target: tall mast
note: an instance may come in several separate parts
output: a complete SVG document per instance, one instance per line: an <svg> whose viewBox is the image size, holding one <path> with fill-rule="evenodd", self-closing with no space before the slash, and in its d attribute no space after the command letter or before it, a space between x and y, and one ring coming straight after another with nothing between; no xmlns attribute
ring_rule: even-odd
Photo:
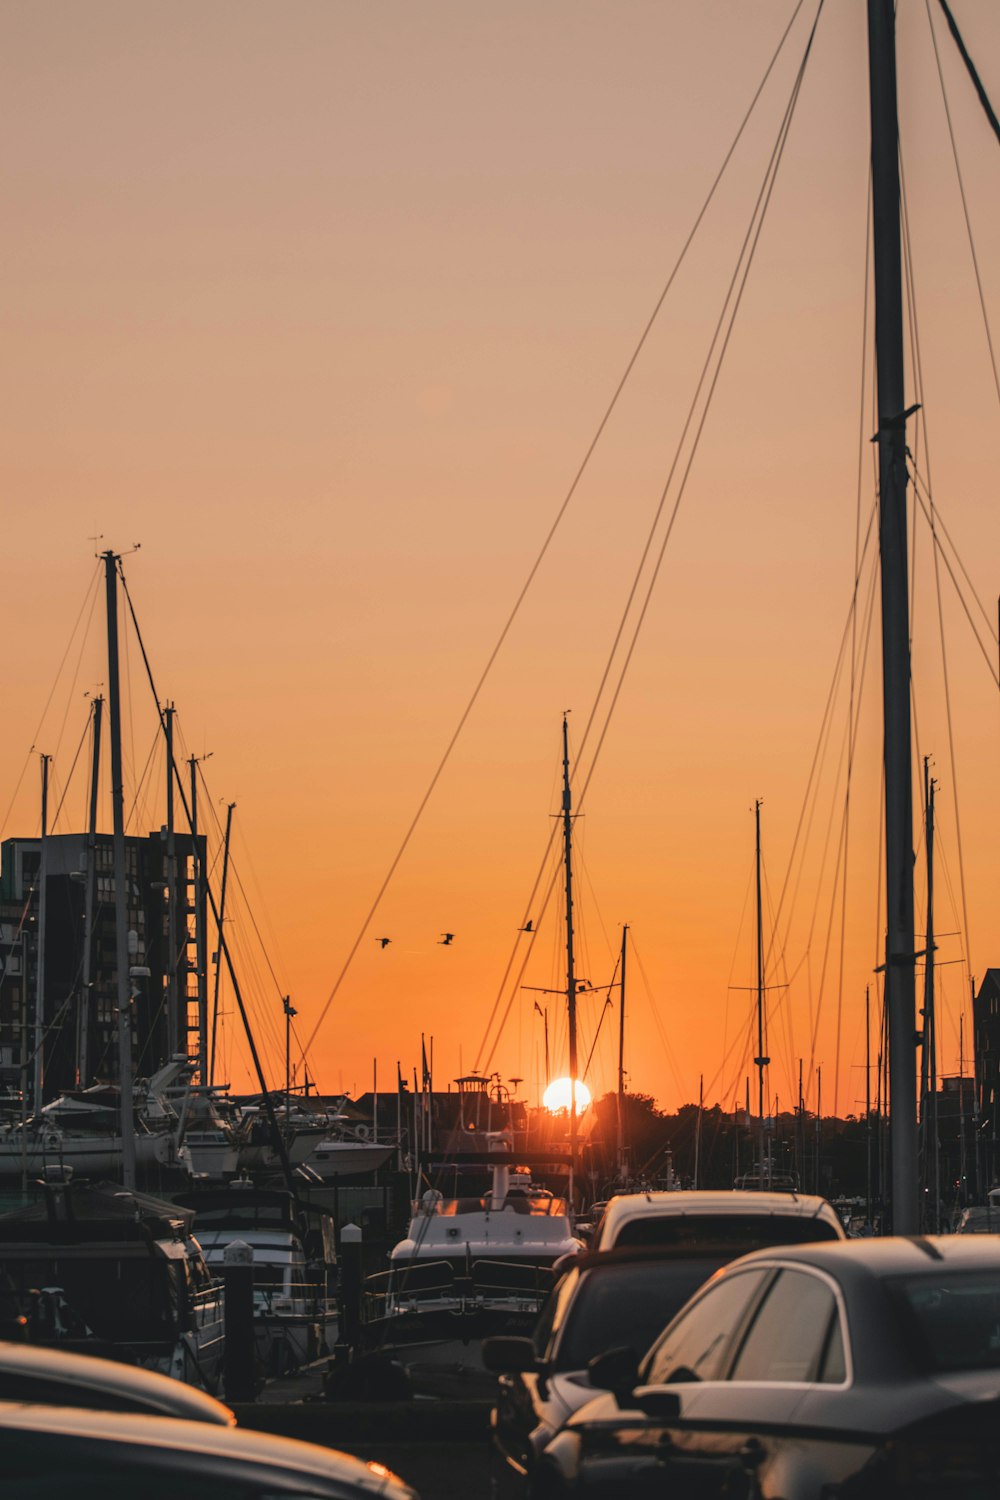
<svg viewBox="0 0 1000 1500"><path fill-rule="evenodd" d="M86 867L84 872L85 890L84 938L80 998L77 1020L77 1083L85 1087L90 1075L89 1050L91 1015L91 990L93 979L93 938L96 886L97 821L98 817L101 734L104 700L100 695L92 701L92 758Z"/></svg>
<svg viewBox="0 0 1000 1500"><path fill-rule="evenodd" d="M620 964L620 1008L617 1105L618 1103L618 1130L617 1149L619 1178L624 1181L625 1165L625 1081L624 1058L625 1030L626 978L627 939L628 924L623 924Z"/></svg>
<svg viewBox="0 0 1000 1500"><path fill-rule="evenodd" d="M968 1200L967 1188L966 1139L964 1099L964 1010L959 1015L959 1186L961 1204L964 1206Z"/></svg>
<svg viewBox="0 0 1000 1500"><path fill-rule="evenodd" d="M45 953L47 933L48 802L48 787L50 756L43 753L40 757L42 778L41 801L41 832L38 873L38 905L36 987L34 1021L33 1076L33 1107L35 1114L41 1109L43 1101L45 1020Z"/></svg>
<svg viewBox="0 0 1000 1500"><path fill-rule="evenodd" d="M924 756L927 898L923 1045L922 1054L926 1084L923 1113L924 1121L924 1152L925 1172L929 1179L929 1192L930 1231L937 1234L940 1226L939 1199L939 1151L937 1095L936 1028L934 894L935 781L929 774L929 757Z"/></svg>
<svg viewBox="0 0 1000 1500"><path fill-rule="evenodd" d="M765 1136L765 1069L771 1060L764 1055L764 972L760 816L761 800L757 799L755 805L756 925L757 982L756 987L757 1032L758 1050L754 1062L758 1070L758 1187L762 1190L765 1185L766 1155Z"/></svg>
<svg viewBox="0 0 1000 1500"><path fill-rule="evenodd" d="M167 961L165 966L167 1014L167 1062L180 1050L186 1050L186 1041L182 1048L178 988L177 883L177 871L174 802L174 719L176 710L172 703L167 703L163 712L166 764L166 883L167 911Z"/></svg>
<svg viewBox="0 0 1000 1500"><path fill-rule="evenodd" d="M135 1155L132 1062L132 1006L129 967L125 838L117 604L117 582L118 556L111 549L104 554L106 590L110 733L113 827L113 855L115 911L120 1109L123 1184L126 1189L135 1188Z"/></svg>
<svg viewBox="0 0 1000 1500"><path fill-rule="evenodd" d="M566 928L566 988L568 1027L570 1084L570 1200L572 1205L577 1151L577 1104L576 1097L578 1064L577 1051L577 992L574 959L574 941L572 887L572 809L568 746L568 721L565 712L562 723L563 753L563 791L562 806L564 845Z"/></svg>
<svg viewBox="0 0 1000 1500"><path fill-rule="evenodd" d="M214 1083L221 970L222 966L222 928L225 917L225 910L230 852L232 818L236 803L230 803L227 808L227 812L217 928L218 932L215 968L208 1083Z"/></svg>
<svg viewBox="0 0 1000 1500"><path fill-rule="evenodd" d="M796 1169L799 1186L805 1182L805 1126L803 1084L803 1060L801 1055L798 1061L798 1117L796 1135Z"/></svg>
<svg viewBox="0 0 1000 1500"><path fill-rule="evenodd" d="M876 354L877 364L885 794L887 935L885 959L886 998L889 1020L891 1203L893 1233L908 1234L918 1231L918 1187L916 1127L915 980L910 693L910 662L906 495L907 488L900 221L894 0L868 0Z"/></svg>
<svg viewBox="0 0 1000 1500"><path fill-rule="evenodd" d="M699 1092L698 1113L696 1122L694 1164L694 1188L698 1189L700 1185L700 1167L703 1114L703 1074L699 1075Z"/></svg>
<svg viewBox="0 0 1000 1500"><path fill-rule="evenodd" d="M198 841L197 783L198 761L193 754L190 758L190 819L194 881L196 959L197 1026L198 1044L197 1056L199 1080L203 1086L208 1082L207 1049L207 990L205 920L205 873L202 867Z"/></svg>
<svg viewBox="0 0 1000 1500"><path fill-rule="evenodd" d="M871 1226L872 1222L872 1141L871 1118L870 1057L870 988L866 985L865 1001L866 1035L865 1060L865 1100L866 1104L865 1121L866 1179L866 1225Z"/></svg>
<svg viewBox="0 0 1000 1500"><path fill-rule="evenodd" d="M817 1105L815 1123L815 1182L814 1191L818 1196L820 1193L821 1167L821 1124L822 1120L821 1083L822 1072L821 1066L817 1066Z"/></svg>

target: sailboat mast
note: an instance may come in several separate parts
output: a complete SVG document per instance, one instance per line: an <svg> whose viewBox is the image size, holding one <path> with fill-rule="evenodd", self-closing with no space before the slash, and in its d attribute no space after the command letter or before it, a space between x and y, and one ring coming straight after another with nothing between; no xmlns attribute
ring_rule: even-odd
<svg viewBox="0 0 1000 1500"><path fill-rule="evenodd" d="M109 701L113 828L113 857L115 908L120 1108L123 1186L127 1189L135 1188L135 1155L132 1062L132 1004L129 966L125 838L117 604L117 580L118 556L110 549L103 556L105 566L109 684Z"/></svg>
<svg viewBox="0 0 1000 1500"><path fill-rule="evenodd" d="M222 967L222 930L225 917L225 911L230 853L231 833L233 814L236 804L232 803L227 806L223 859L217 927L218 931L215 967L208 1082L211 1086L214 1082L221 971Z"/></svg>
<svg viewBox="0 0 1000 1500"><path fill-rule="evenodd" d="M770 1060L764 1054L764 974L760 814L761 800L757 798L755 805L756 925L757 979L756 992L757 1030L758 1050L754 1061L758 1071L758 1186L762 1191L765 1185L766 1159L765 1130L765 1095L764 1072Z"/></svg>
<svg viewBox="0 0 1000 1500"><path fill-rule="evenodd" d="M627 942L628 924L623 924L620 964L620 1003L619 1034L617 1116L618 1135L617 1144L618 1170L620 1179L624 1180L625 1162L625 1077L624 1062Z"/></svg>
<svg viewBox="0 0 1000 1500"><path fill-rule="evenodd" d="M167 1014L167 1061L181 1050L186 1050L186 1040L182 1042L179 1019L177 908L177 872L174 797L174 719L176 710L172 703L167 703L163 712L166 764L166 878L167 920L166 1006Z"/></svg>
<svg viewBox="0 0 1000 1500"><path fill-rule="evenodd" d="M95 911L97 849L97 832L101 738L104 701L100 695L92 701L92 747L91 776L84 902L84 937L80 997L77 1019L77 1083L86 1087L90 1072L89 1052L91 1013L91 990L93 978L93 935Z"/></svg>
<svg viewBox="0 0 1000 1500"><path fill-rule="evenodd" d="M205 873L199 851L197 782L198 776L198 759L192 755L189 762L190 772L190 824L191 828L194 883L196 965L197 1025L197 1062L199 1079L203 1086L208 1082L207 989L206 939L205 930Z"/></svg>
<svg viewBox="0 0 1000 1500"><path fill-rule="evenodd" d="M41 797L41 831L38 876L38 906L36 984L34 1024L33 1077L33 1108L36 1114L43 1104L45 1022L45 954L47 933L48 801L49 768L51 756L43 753L40 757L42 778Z"/></svg>
<svg viewBox="0 0 1000 1500"><path fill-rule="evenodd" d="M924 770L926 817L925 836L926 846L927 900L925 959L923 1054L926 1089L923 1108L925 1173L930 1179L929 1207L931 1232L938 1233L940 1224L939 1203L936 1035L934 898L935 780L929 773L929 757L924 757Z"/></svg>
<svg viewBox="0 0 1000 1500"><path fill-rule="evenodd" d="M696 1124L694 1162L694 1176L693 1185L696 1190L700 1188L701 1139L702 1133L704 1093L703 1088L703 1074L699 1075L699 1091L698 1112Z"/></svg>
<svg viewBox="0 0 1000 1500"><path fill-rule="evenodd" d="M866 1036L865 1057L865 1101L866 1105L865 1120L866 1182L866 1225L871 1226L872 1222L872 1138L871 1115L871 1089L870 1070L871 1060L870 1037L870 988L866 985L865 1001Z"/></svg>
<svg viewBox="0 0 1000 1500"><path fill-rule="evenodd" d="M568 719L564 713L562 724L563 752L563 789L562 806L564 846L566 930L566 988L569 1050L570 1092L570 1200L572 1205L577 1152L577 1102L576 1097L578 1064L577 1051L577 993L575 969L572 888L572 812L568 744Z"/></svg>
<svg viewBox="0 0 1000 1500"><path fill-rule="evenodd" d="M892 1230L897 1235L918 1231L918 1183L917 1179L914 930L909 620L906 491L907 487L899 182L894 0L868 0L876 351L877 369L885 794L887 935L885 961L886 996L890 1029L891 1185Z"/></svg>

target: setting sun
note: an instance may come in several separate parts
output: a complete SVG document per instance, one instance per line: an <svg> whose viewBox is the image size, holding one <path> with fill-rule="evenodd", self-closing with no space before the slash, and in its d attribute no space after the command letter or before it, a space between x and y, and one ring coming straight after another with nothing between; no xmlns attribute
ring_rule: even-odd
<svg viewBox="0 0 1000 1500"><path fill-rule="evenodd" d="M549 1084L544 1093L543 1100L544 1107L554 1113L564 1110L569 1111L571 1099L571 1081L567 1076L555 1080ZM578 1114L582 1114L591 1103L591 1093L586 1084L577 1079L575 1086L576 1107Z"/></svg>

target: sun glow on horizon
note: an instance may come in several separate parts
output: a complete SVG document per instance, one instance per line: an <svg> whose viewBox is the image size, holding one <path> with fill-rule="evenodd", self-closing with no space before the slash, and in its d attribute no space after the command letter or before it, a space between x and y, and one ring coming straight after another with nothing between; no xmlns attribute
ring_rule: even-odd
<svg viewBox="0 0 1000 1500"><path fill-rule="evenodd" d="M552 1113L569 1110L571 1102L571 1081L569 1077L563 1077L550 1082L543 1095L543 1106ZM576 1113L581 1114L589 1107L592 1098L590 1089L582 1081L577 1080L575 1086Z"/></svg>

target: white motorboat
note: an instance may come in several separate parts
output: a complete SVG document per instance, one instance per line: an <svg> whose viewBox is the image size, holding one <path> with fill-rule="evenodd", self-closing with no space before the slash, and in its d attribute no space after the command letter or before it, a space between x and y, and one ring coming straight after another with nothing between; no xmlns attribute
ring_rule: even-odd
<svg viewBox="0 0 1000 1500"><path fill-rule="evenodd" d="M249 1245L253 1253L255 1346L259 1373L267 1378L285 1374L329 1352L336 1338L336 1303L328 1294L327 1279L335 1261L332 1219L316 1214L307 1224L297 1202L285 1191L258 1189L239 1179L223 1190L197 1191L179 1201L196 1212L195 1226L209 1269L221 1276L227 1247L236 1241Z"/></svg>
<svg viewBox="0 0 1000 1500"><path fill-rule="evenodd" d="M567 1202L521 1178L512 1177L508 1164L493 1167L492 1188L481 1198L447 1199L433 1189L424 1194L409 1225L407 1236L391 1250L389 1271L372 1277L366 1282L362 1347L366 1353L388 1355L406 1370L413 1388L441 1394L492 1383L481 1361L480 1340L496 1334L527 1335L553 1282L552 1265L564 1255L581 1252L584 1243L575 1236Z"/></svg>

